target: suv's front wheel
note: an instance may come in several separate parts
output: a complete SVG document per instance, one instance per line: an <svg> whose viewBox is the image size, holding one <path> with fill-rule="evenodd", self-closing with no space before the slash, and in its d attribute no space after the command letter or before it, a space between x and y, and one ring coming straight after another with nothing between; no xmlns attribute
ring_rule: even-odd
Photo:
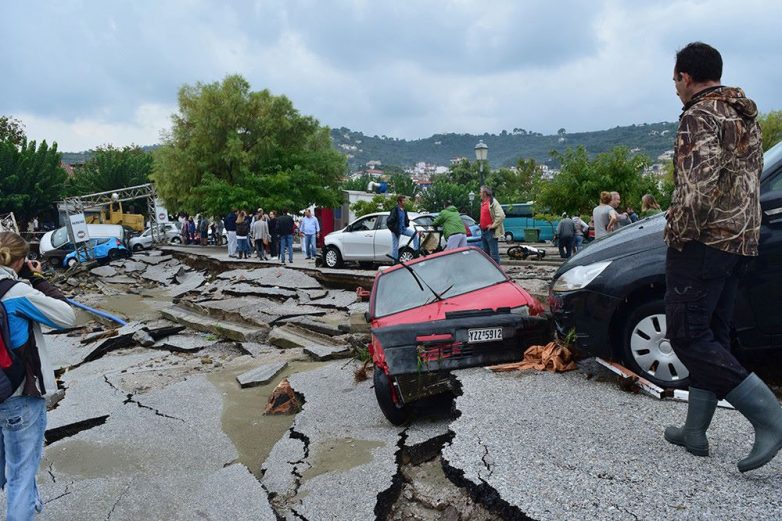
<svg viewBox="0 0 782 521"><path fill-rule="evenodd" d="M623 337L623 353L624 363L639 375L657 385L663 387L685 388L689 383L689 372L673 350L670 340L666 338L666 322L664 302L661 298L641 305L631 313L626 322Z"/></svg>

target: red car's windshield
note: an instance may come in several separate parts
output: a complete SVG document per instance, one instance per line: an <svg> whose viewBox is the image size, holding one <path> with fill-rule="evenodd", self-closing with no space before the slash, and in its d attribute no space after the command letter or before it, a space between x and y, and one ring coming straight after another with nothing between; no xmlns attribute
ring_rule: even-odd
<svg viewBox="0 0 782 521"><path fill-rule="evenodd" d="M414 276L407 269L401 268L385 274L378 279L375 297L374 317L381 317L421 306L437 299L427 286L445 298L459 295L493 285L507 280L505 274L489 259L473 248L451 254L436 257L416 263L410 266L421 282L422 289L418 284Z"/></svg>

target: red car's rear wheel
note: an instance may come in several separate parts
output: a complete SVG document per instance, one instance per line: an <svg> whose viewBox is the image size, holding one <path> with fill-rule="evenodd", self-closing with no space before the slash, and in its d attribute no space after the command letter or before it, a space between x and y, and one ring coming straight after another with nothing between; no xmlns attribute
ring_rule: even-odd
<svg viewBox="0 0 782 521"><path fill-rule="evenodd" d="M396 392L392 384L389 376L376 366L374 369L374 387L377 401L382 412L389 422L395 425L400 425L405 423L410 417L410 407L405 405L399 405L396 396Z"/></svg>

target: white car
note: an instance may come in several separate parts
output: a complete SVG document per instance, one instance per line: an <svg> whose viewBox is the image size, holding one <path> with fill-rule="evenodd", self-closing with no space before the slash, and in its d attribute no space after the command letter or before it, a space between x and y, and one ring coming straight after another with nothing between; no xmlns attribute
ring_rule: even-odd
<svg viewBox="0 0 782 521"><path fill-rule="evenodd" d="M357 262L365 266L373 264L391 264L389 257L392 245L392 234L385 224L390 212L380 212L366 215L357 219L341 230L335 231L324 237L323 259L325 267L338 268L342 266L344 262ZM408 261L414 258L417 253L413 247L414 243L411 237L401 236L399 243L399 258L403 261ZM408 212L411 227L418 228L413 221L420 215L414 212Z"/></svg>
<svg viewBox="0 0 782 521"><path fill-rule="evenodd" d="M148 228L139 236L131 238L129 242L131 250L135 252L145 249L151 248L153 244L153 239L151 231L151 228ZM181 243L180 231L177 225L170 223L160 224L159 228L163 233L163 242L175 244Z"/></svg>

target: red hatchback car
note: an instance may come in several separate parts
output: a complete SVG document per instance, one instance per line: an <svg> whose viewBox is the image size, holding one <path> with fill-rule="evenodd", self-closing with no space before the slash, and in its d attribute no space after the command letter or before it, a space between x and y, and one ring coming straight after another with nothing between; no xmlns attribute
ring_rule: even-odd
<svg viewBox="0 0 782 521"><path fill-rule="evenodd" d="M526 347L547 342L551 334L551 324L541 304L514 282L481 250L469 247L446 251L394 266L378 273L374 282L367 319L371 324L371 343L369 349L374 362L374 387L379 406L388 420L397 425L408 421L411 401L453 390L450 370L521 360Z"/></svg>

